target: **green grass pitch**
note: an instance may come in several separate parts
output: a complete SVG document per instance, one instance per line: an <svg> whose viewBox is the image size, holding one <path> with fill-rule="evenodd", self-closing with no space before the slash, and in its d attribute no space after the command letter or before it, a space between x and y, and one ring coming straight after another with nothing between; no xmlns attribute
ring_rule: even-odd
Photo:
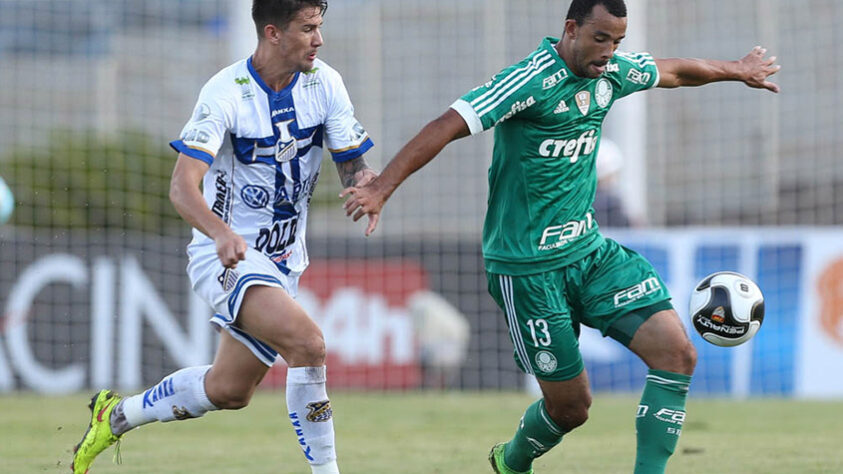
<svg viewBox="0 0 843 474"><path fill-rule="evenodd" d="M492 444L508 439L531 398L521 393L473 392L389 393L336 392L332 394L340 464L343 474L372 473L490 473L486 457ZM812 402L775 399L734 400L691 399L678 449L668 466L668 473L843 473L843 402ZM238 473L310 473L286 418L283 392L260 391L250 406L238 412L216 412L197 420L148 425L123 437L121 466L112 462L113 448L103 454L92 467L91 474L122 473ZM50 397L22 393L0 396L0 472L17 473L69 472L72 448L87 427L89 395ZM631 473L635 447L633 416L637 405L637 397L596 396L588 424L565 437L562 444L533 464L537 473Z"/></svg>

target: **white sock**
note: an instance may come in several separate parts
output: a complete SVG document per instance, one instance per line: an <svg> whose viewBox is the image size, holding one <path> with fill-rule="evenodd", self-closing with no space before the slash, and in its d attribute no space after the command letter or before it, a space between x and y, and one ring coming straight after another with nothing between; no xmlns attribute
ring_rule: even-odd
<svg viewBox="0 0 843 474"><path fill-rule="evenodd" d="M325 387L326 377L326 367L297 367L288 369L286 383L286 399L289 417L304 454L314 473L338 473L336 458L332 411Z"/></svg>
<svg viewBox="0 0 843 474"><path fill-rule="evenodd" d="M125 420L131 429L157 420L163 422L200 417L209 411L219 410L208 399L204 386L205 375L211 366L207 365L182 369L166 377L158 384L140 394L128 397L122 401L122 408Z"/></svg>

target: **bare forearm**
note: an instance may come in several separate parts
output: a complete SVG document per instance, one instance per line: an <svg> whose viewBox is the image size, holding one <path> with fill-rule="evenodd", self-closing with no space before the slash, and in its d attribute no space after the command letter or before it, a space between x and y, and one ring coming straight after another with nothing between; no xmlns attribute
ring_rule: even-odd
<svg viewBox="0 0 843 474"><path fill-rule="evenodd" d="M376 176L377 174L375 170L369 167L362 155L356 158L336 164L340 180L343 187L358 186L368 176Z"/></svg>
<svg viewBox="0 0 843 474"><path fill-rule="evenodd" d="M661 87L687 87L698 86L721 81L745 81L745 71L737 61L725 61L689 58L673 59L660 60L666 67L659 65L660 71L665 70L659 85Z"/></svg>
<svg viewBox="0 0 843 474"><path fill-rule="evenodd" d="M765 89L778 93L779 87L767 79L781 68L775 64L775 56L765 59L766 49L756 46L742 59L735 61L722 61L718 60L685 58L681 59L656 59L656 64L660 77L658 87L665 88L696 86L722 81L740 81L753 88Z"/></svg>
<svg viewBox="0 0 843 474"><path fill-rule="evenodd" d="M220 217L213 213L208 207L203 197L198 188L194 190L175 183L171 187L169 197L179 215L192 226L213 239L225 232L230 230Z"/></svg>

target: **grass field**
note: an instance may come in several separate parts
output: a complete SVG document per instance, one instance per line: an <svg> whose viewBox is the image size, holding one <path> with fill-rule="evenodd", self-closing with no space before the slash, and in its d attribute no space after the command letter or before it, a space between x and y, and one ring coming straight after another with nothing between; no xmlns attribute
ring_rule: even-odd
<svg viewBox="0 0 843 474"><path fill-rule="evenodd" d="M489 448L496 442L508 439L531 397L517 393L448 393L373 394L338 392L332 396L340 462L344 474L371 473L490 473L486 458ZM676 453L668 466L668 473L748 473L771 474L843 473L843 402L802 402L783 400L736 401L695 399L688 404L688 418ZM122 445L123 466L112 464L112 449L96 462L90 474L128 473L309 473L286 418L282 392L261 392L243 411L213 413L201 419L165 424L156 423L127 434ZM0 473L68 472L72 448L86 428L88 395L50 397L22 394L0 397ZM638 398L597 396L588 423L565 438L564 443L535 462L536 473L630 473L635 451L633 415Z"/></svg>

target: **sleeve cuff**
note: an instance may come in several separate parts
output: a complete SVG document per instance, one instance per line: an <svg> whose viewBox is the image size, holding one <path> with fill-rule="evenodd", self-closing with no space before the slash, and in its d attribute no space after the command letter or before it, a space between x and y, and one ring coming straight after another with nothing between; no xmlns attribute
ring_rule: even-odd
<svg viewBox="0 0 843 474"><path fill-rule="evenodd" d="M373 143L369 137L365 141L358 146L353 148L335 152L336 151L331 151L333 162L340 163L348 161L363 155L368 150L373 147Z"/></svg>
<svg viewBox="0 0 843 474"><path fill-rule="evenodd" d="M182 140L176 140L171 142L170 141L170 146L176 151L192 158L197 159L206 163L209 165L213 164L214 156L208 151L186 145Z"/></svg>
<svg viewBox="0 0 843 474"><path fill-rule="evenodd" d="M472 135L480 133L484 130L482 123L476 112L466 100L459 99L450 106L450 108L456 111L465 121Z"/></svg>

